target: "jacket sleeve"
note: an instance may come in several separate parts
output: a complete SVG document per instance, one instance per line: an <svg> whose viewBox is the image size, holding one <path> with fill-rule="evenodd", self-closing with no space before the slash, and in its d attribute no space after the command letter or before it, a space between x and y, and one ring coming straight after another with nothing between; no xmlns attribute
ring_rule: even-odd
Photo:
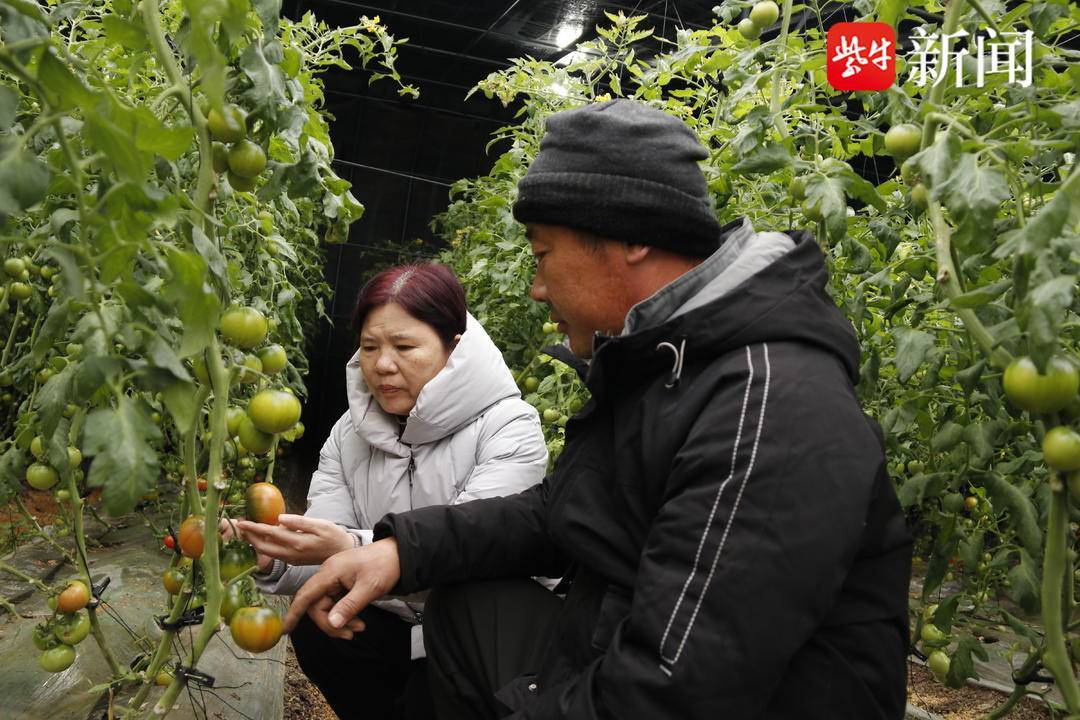
<svg viewBox="0 0 1080 720"><path fill-rule="evenodd" d="M307 499L308 506L304 516L330 520L341 525L352 534L360 534L352 496L341 460L340 445L342 434L351 429L351 420L346 412L333 427L320 452L319 464L311 479ZM253 576L260 591L269 594L293 594L317 571L319 566L293 566L277 560L268 575L261 575L257 573Z"/></svg>
<svg viewBox="0 0 1080 720"><path fill-rule="evenodd" d="M514 494L539 483L544 477L548 459L545 441L536 410L524 401L514 398L503 403L492 412L484 424L478 443L475 466L451 504L460 504L478 499Z"/></svg>
<svg viewBox="0 0 1080 720"><path fill-rule="evenodd" d="M632 592L610 588L602 600L592 645L603 653L578 674L553 687L541 688L537 697L512 716L517 720L645 718L760 718L792 660L827 617L853 562L883 459L881 449L850 394L809 377L779 388L774 366L771 391L767 368L759 368L758 378L734 378L717 391L697 417L671 464L662 501L644 546Z"/></svg>
<svg viewBox="0 0 1080 720"><path fill-rule="evenodd" d="M565 560L552 542L547 532L546 513L548 482L542 482L514 495L477 500L459 505L432 506L403 513L389 513L375 525L374 539L395 537L398 543L401 566L401 578L391 594L405 594L443 584L504 577L559 576L565 569Z"/></svg>

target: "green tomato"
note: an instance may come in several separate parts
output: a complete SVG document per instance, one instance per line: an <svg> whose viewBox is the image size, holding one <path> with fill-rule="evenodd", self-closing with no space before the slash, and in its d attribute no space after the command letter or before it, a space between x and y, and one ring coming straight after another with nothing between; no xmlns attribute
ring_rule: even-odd
<svg viewBox="0 0 1080 720"><path fill-rule="evenodd" d="M30 298L32 294L32 289L30 285L22 282L12 282L10 286L10 293L11 297L18 301L26 300Z"/></svg>
<svg viewBox="0 0 1080 720"><path fill-rule="evenodd" d="M248 384L252 384L258 381L259 376L263 369L262 364L258 357L254 355L248 354L244 358L239 368L239 372L238 379L240 383Z"/></svg>
<svg viewBox="0 0 1080 720"><path fill-rule="evenodd" d="M69 466L73 469L81 465L83 458L81 451L77 448L73 447L68 447L67 450Z"/></svg>
<svg viewBox="0 0 1080 720"><path fill-rule="evenodd" d="M284 348L279 344L273 344L260 350L258 356L262 364L262 371L267 374L275 374L281 371L286 365L288 361L287 354Z"/></svg>
<svg viewBox="0 0 1080 720"><path fill-rule="evenodd" d="M922 140L922 131L916 124L904 123L892 127L886 132L884 142L886 151L896 159L901 162L919 151Z"/></svg>
<svg viewBox="0 0 1080 720"><path fill-rule="evenodd" d="M43 652L39 659L39 663L41 668L49 672L62 672L72 665L76 656L76 652L74 648L68 645L62 644Z"/></svg>
<svg viewBox="0 0 1080 720"><path fill-rule="evenodd" d="M296 397L284 391L272 390L263 390L256 394L248 403L247 412L256 428L268 434L284 432L296 424L299 420L301 413L301 404Z"/></svg>
<svg viewBox="0 0 1080 720"><path fill-rule="evenodd" d="M263 432L255 426L250 416L246 415L241 419L238 431L238 439L242 446L248 451L253 454L260 455L266 454L272 446L273 436Z"/></svg>
<svg viewBox="0 0 1080 720"><path fill-rule="evenodd" d="M794 177L789 183L788 190L793 200L800 202L806 199L806 182L804 177Z"/></svg>
<svg viewBox="0 0 1080 720"><path fill-rule="evenodd" d="M26 265L22 259L13 257L5 259L3 266L5 273L13 278L20 278L26 269Z"/></svg>
<svg viewBox="0 0 1080 720"><path fill-rule="evenodd" d="M91 628L91 622L86 611L81 610L64 618L54 626L54 635L59 641L67 645L77 645L89 635Z"/></svg>
<svg viewBox="0 0 1080 720"><path fill-rule="evenodd" d="M229 169L228 160L229 153L227 148L223 143L217 142L212 143L212 165L215 172L219 174L225 172Z"/></svg>
<svg viewBox="0 0 1080 720"><path fill-rule="evenodd" d="M758 28L766 28L776 22L779 16L779 8L776 2L772 0L763 0L753 6L750 13L749 18Z"/></svg>
<svg viewBox="0 0 1080 720"><path fill-rule="evenodd" d="M935 650L929 654L927 663L929 668L935 677L941 682L947 676L951 663L950 657L943 650Z"/></svg>
<svg viewBox="0 0 1080 720"><path fill-rule="evenodd" d="M931 646L941 646L948 643L948 636L935 625L928 623L921 628L920 636L923 642Z"/></svg>
<svg viewBox="0 0 1080 720"><path fill-rule="evenodd" d="M1071 472L1080 469L1080 434L1068 427L1058 426L1048 431L1043 439L1042 448L1046 464L1051 468L1060 472Z"/></svg>
<svg viewBox="0 0 1080 720"><path fill-rule="evenodd" d="M749 18L745 18L739 22L737 29L741 36L748 40L755 40L761 36L762 29Z"/></svg>
<svg viewBox="0 0 1080 720"><path fill-rule="evenodd" d="M557 422L562 413L557 408L549 407L543 411L543 418L545 423L551 424Z"/></svg>
<svg viewBox="0 0 1080 720"><path fill-rule="evenodd" d="M226 426L230 437L235 437L238 433L241 420L245 416L245 411L241 408L234 406L230 406L226 412Z"/></svg>
<svg viewBox="0 0 1080 720"><path fill-rule="evenodd" d="M58 476L55 470L51 467L45 464L39 463L33 463L27 468L26 475L27 483L32 487L39 490L47 490L52 488L58 481Z"/></svg>
<svg viewBox="0 0 1080 720"><path fill-rule="evenodd" d="M33 438L30 444L30 451L33 456L39 460L43 458L44 453L43 440L42 436L38 435Z"/></svg>
<svg viewBox="0 0 1080 720"><path fill-rule="evenodd" d="M911 188L910 197L912 209L920 213L928 207L929 194L924 184L920 183Z"/></svg>
<svg viewBox="0 0 1080 720"><path fill-rule="evenodd" d="M1070 360L1061 356L1054 356L1047 363L1046 374L1039 373L1036 364L1028 357L1019 357L1012 361L1005 371L1003 379L1003 384L1006 395L1015 406L1032 413L1047 413L1056 412L1068 406L1075 398L1080 387L1080 377L1076 368Z"/></svg>
<svg viewBox="0 0 1080 720"><path fill-rule="evenodd" d="M254 549L246 543L230 543L223 549L220 560L220 578L226 582L239 575L254 565L256 560Z"/></svg>
<svg viewBox="0 0 1080 720"><path fill-rule="evenodd" d="M246 133L246 113L240 108L233 104L225 104L222 113L213 108L209 111L207 119L209 130L214 139L226 142L236 142L242 140Z"/></svg>
<svg viewBox="0 0 1080 720"><path fill-rule="evenodd" d="M32 641L35 647L39 650L46 650L57 645L58 641L48 624L42 622L35 627L32 633Z"/></svg>
<svg viewBox="0 0 1080 720"><path fill-rule="evenodd" d="M253 307L232 307L222 315L220 326L222 334L228 342L242 349L252 349L264 341L268 332L267 320L263 314Z"/></svg>
<svg viewBox="0 0 1080 720"><path fill-rule="evenodd" d="M540 382L538 378L534 376L528 376L524 381L523 386L526 391L531 393L536 391L539 386Z"/></svg>
<svg viewBox="0 0 1080 720"><path fill-rule="evenodd" d="M257 177L266 167L267 159L264 151L259 145L249 140L241 140L232 146L228 154L228 166L231 173L244 178L251 179Z"/></svg>
<svg viewBox="0 0 1080 720"><path fill-rule="evenodd" d="M227 176L230 185L235 191L242 192L250 192L254 190L257 184L255 178L248 178L238 175L229 169Z"/></svg>
<svg viewBox="0 0 1080 720"><path fill-rule="evenodd" d="M196 357L192 361L192 365L195 376L200 383L206 386L210 386L211 382L210 379L204 358L201 355Z"/></svg>

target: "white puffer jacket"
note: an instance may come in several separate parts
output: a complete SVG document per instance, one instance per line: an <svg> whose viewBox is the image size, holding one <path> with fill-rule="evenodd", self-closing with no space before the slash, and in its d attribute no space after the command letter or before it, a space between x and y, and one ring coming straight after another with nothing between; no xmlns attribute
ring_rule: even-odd
<svg viewBox="0 0 1080 720"><path fill-rule="evenodd" d="M524 401L500 353L481 325L469 314L466 329L443 369L423 387L399 439L399 421L381 409L365 382L359 366L359 351L346 363L349 408L336 423L320 452L320 463L309 484L307 516L331 520L359 536L364 544L371 541L371 527L388 512L515 494L543 480L548 457L537 411ZM289 566L277 560L269 575L254 575L263 593L294 594L319 566ZM410 600L411 609L403 600L382 600L375 604L410 619L422 605Z"/></svg>

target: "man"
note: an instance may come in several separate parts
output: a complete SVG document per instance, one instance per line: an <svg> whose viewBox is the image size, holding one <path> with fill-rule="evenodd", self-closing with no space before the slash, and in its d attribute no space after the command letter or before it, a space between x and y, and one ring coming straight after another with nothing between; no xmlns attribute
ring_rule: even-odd
<svg viewBox="0 0 1080 720"><path fill-rule="evenodd" d="M885 468L880 431L860 410L853 389L859 358L854 331L824 291L827 279L822 253L808 234L755 233L746 219L718 226L699 166L706 153L682 121L631 101L617 100L554 114L514 206L538 262L531 296L547 304L576 355L591 359L586 379L593 398L567 426L565 450L545 483L519 495L387 516L377 525L374 544L335 555L296 597L286 621L288 628L307 610L324 631L345 636L361 627L354 613L385 592L404 593L437 586L428 600L425 634L437 710L446 718L692 719L803 718L870 720L904 716L910 538ZM564 575L565 601L524 578Z"/></svg>

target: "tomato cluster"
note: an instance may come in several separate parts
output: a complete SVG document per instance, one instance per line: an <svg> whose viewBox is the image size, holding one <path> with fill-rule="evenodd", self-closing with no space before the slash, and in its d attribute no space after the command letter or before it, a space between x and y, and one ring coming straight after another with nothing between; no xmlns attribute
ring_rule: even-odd
<svg viewBox="0 0 1080 720"><path fill-rule="evenodd" d="M76 658L75 646L85 640L92 630L92 622L86 609L91 599L91 591L83 580L76 579L70 581L63 590L49 599L49 605L55 611L53 615L36 626L31 635L32 642L41 653L39 660L40 667L49 672L61 672L71 666Z"/></svg>
<svg viewBox="0 0 1080 720"><path fill-rule="evenodd" d="M255 189L257 178L267 166L266 153L260 145L248 139L247 113L237 105L228 103L220 111L213 107L206 112L207 126L215 142L212 147L212 160L215 173L226 173L230 186L237 191L248 192ZM225 143L231 143L231 147L226 147Z"/></svg>

